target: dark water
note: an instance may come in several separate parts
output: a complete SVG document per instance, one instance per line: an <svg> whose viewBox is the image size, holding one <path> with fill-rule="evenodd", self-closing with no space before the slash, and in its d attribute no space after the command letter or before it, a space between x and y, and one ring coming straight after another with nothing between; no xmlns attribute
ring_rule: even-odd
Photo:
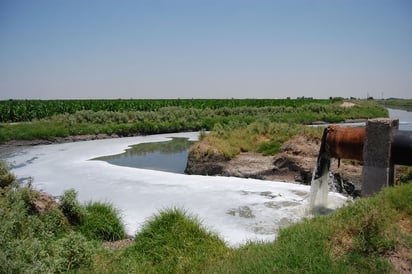
<svg viewBox="0 0 412 274"><path fill-rule="evenodd" d="M132 146L123 153L115 155L105 156L92 159L90 160L98 160L105 161L111 164L115 165L138 168L163 171L183 174L187 163L188 150L194 142L189 140L188 138L172 138L172 140L163 142L144 143L135 145Z"/></svg>
<svg viewBox="0 0 412 274"><path fill-rule="evenodd" d="M183 174L187 163L188 150L194 142L190 141L186 138L173 138L169 141L150 143L143 143L132 146L123 153L115 155L105 156L92 159L93 160L98 160L105 161L111 164L122 166L146 169L164 171ZM400 121L399 130L412 130L412 112L394 109L388 109L391 118L398 118Z"/></svg>

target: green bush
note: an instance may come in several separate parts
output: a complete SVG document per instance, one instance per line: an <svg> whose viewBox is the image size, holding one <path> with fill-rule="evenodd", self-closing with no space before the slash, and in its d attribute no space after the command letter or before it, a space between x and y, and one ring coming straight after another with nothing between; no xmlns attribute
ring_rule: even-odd
<svg viewBox="0 0 412 274"><path fill-rule="evenodd" d="M9 172L10 168L8 164L5 161L1 160L0 161L0 188L6 187L11 185L16 179L14 175Z"/></svg>
<svg viewBox="0 0 412 274"><path fill-rule="evenodd" d="M75 225L73 226L79 225L83 222L85 213L84 209L77 200L77 192L73 189L68 189L70 190L66 190L60 198L60 208L63 213L67 218L70 223L70 224Z"/></svg>
<svg viewBox="0 0 412 274"><path fill-rule="evenodd" d="M0 273L56 273L73 270L77 268L81 265L87 265L91 259L92 249L92 245L82 236L70 234L70 227L67 220L59 208L54 208L41 214L33 209L33 200L40 195L39 193L27 186L23 187L16 186L4 188L0 197Z"/></svg>
<svg viewBox="0 0 412 274"><path fill-rule="evenodd" d="M276 141L272 141L270 142L264 142L260 144L257 150L257 152L262 153L264 156L273 155L279 152L281 145L282 144Z"/></svg>
<svg viewBox="0 0 412 274"><path fill-rule="evenodd" d="M47 211L39 216L39 219L42 221L43 225L43 230L47 231L47 233L51 233L58 237L62 235L70 230L70 225L67 218L66 217L59 208L52 208Z"/></svg>
<svg viewBox="0 0 412 274"><path fill-rule="evenodd" d="M71 231L62 238L54 242L53 247L53 253L57 258L58 263L56 269L57 267L58 272L63 272L67 271L81 267L86 267L90 265L92 260L92 256L95 251L93 246L82 234L72 231Z"/></svg>
<svg viewBox="0 0 412 274"><path fill-rule="evenodd" d="M210 260L223 256L228 250L225 244L216 234L209 232L203 227L198 219L179 209L174 208L160 211L160 213L154 216L146 222L141 231L136 236L134 244L127 252L127 254L141 258L148 261L157 266L158 271L164 273L174 273L197 272L201 270L203 265ZM196 271L193 267L201 267Z"/></svg>
<svg viewBox="0 0 412 274"><path fill-rule="evenodd" d="M111 205L106 203L96 202L89 202L85 207L86 212L83 223L79 226L79 230L81 231L83 235L90 239L106 241L114 241L126 238L125 230L119 212Z"/></svg>

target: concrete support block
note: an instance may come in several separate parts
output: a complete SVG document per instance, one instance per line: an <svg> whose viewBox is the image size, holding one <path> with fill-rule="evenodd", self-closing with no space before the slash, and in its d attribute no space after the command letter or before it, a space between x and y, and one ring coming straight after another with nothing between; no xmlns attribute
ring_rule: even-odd
<svg viewBox="0 0 412 274"><path fill-rule="evenodd" d="M386 186L393 185L394 175L394 166L391 160L391 146L393 135L393 131L398 128L399 121L396 119L384 119L380 118L378 119L372 119L367 121L366 126L366 135L365 137L363 155L364 163L362 174L362 195L365 196L371 195L379 191Z"/></svg>

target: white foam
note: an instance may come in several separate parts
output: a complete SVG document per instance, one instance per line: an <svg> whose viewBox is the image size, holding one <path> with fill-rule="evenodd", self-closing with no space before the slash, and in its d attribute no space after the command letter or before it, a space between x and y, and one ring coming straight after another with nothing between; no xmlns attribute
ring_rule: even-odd
<svg viewBox="0 0 412 274"><path fill-rule="evenodd" d="M229 245L236 246L251 240L261 240L266 241L275 239L279 227L298 221L306 215L308 203L309 186L287 183L236 178L187 175L117 166L100 161L88 161L92 158L120 153L130 145L145 142L167 141L169 137L187 137L193 140L197 139L198 133L180 133L113 139L28 147L5 159L17 166L11 170L19 178L34 177L33 186L57 196L62 194L65 189L74 188L78 193L78 197L81 202L93 200L106 201L111 203L122 212L125 225L129 234L133 235L148 218L162 209L172 207L180 207L199 217L205 226L219 234ZM333 195L336 206L340 206L346 201L342 195Z"/></svg>

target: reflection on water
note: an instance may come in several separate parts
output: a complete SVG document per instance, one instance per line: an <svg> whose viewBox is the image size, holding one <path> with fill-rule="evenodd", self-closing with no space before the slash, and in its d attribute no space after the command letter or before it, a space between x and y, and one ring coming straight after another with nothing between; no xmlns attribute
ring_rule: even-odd
<svg viewBox="0 0 412 274"><path fill-rule="evenodd" d="M120 154L100 157L91 160L98 160L105 161L111 164L115 165L138 168L156 170L178 173L184 173L187 162L188 150L194 142L189 140L188 138L172 138L172 140L164 142L143 143L131 146L125 152Z"/></svg>

